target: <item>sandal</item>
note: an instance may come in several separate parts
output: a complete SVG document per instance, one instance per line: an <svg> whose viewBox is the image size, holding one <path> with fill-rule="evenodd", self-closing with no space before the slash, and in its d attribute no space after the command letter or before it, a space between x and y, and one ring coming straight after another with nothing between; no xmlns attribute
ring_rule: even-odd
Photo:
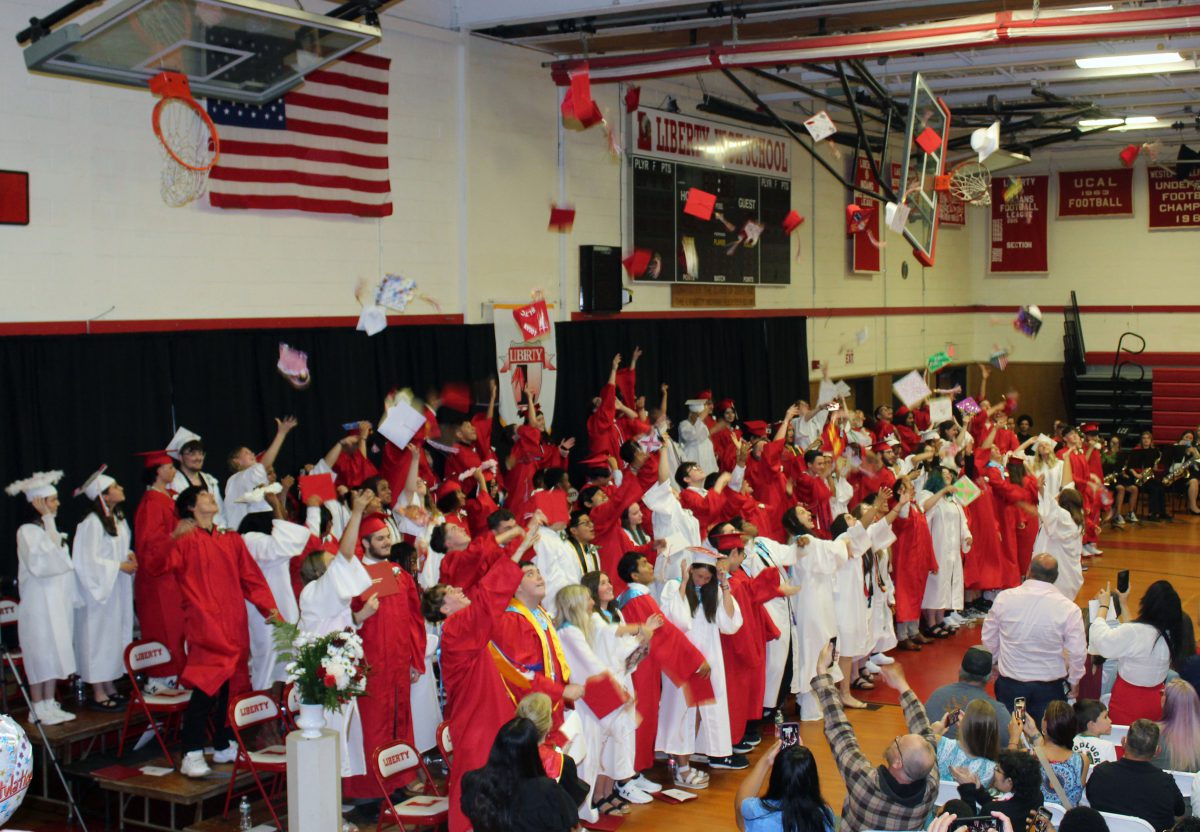
<svg viewBox="0 0 1200 832"><path fill-rule="evenodd" d="M851 682L851 688L861 690L873 690L877 686L864 674Z"/></svg>
<svg viewBox="0 0 1200 832"><path fill-rule="evenodd" d="M597 802L593 801L592 808L602 815L607 815L611 816L628 814L628 811L622 811L623 808L620 803L620 799L614 791L607 797Z"/></svg>
<svg viewBox="0 0 1200 832"><path fill-rule="evenodd" d="M704 789L708 787L709 779L705 774L692 767L688 767L683 769L678 770L674 778L674 785L680 787L688 789Z"/></svg>
<svg viewBox="0 0 1200 832"><path fill-rule="evenodd" d="M101 702L93 700L89 701L88 706L93 710L104 712L115 712L121 710L122 706L112 698L108 698Z"/></svg>

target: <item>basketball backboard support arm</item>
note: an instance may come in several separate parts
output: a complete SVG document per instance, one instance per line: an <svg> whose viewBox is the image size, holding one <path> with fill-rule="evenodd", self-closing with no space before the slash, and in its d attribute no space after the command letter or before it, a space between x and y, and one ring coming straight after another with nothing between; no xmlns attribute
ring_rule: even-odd
<svg viewBox="0 0 1200 832"><path fill-rule="evenodd" d="M865 140L867 135L862 116L857 103L850 90L845 70L840 60L836 65L843 92L855 123L863 150L868 160L873 176L889 202L897 201L895 192L891 185L890 177L884 177L882 173L882 166L873 153L869 142ZM883 154L886 154L887 144L887 134L883 146Z"/></svg>
<svg viewBox="0 0 1200 832"><path fill-rule="evenodd" d="M53 27L91 6L102 2L105 0L73 0L43 18L31 17L29 27L19 32L16 36L17 43L35 42L50 33Z"/></svg>

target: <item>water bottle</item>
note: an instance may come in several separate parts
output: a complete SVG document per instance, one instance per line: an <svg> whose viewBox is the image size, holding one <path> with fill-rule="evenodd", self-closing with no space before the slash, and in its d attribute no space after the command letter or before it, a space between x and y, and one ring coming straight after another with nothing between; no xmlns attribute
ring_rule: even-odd
<svg viewBox="0 0 1200 832"><path fill-rule="evenodd" d="M672 785L678 782L678 765L674 756L668 756L668 770Z"/></svg>
<svg viewBox="0 0 1200 832"><path fill-rule="evenodd" d="M239 803L239 832L249 832L252 828L251 805L247 795L243 795Z"/></svg>
<svg viewBox="0 0 1200 832"><path fill-rule="evenodd" d="M80 707L86 704L86 685L80 676L76 676L73 686L75 701Z"/></svg>
<svg viewBox="0 0 1200 832"><path fill-rule="evenodd" d="M784 721L782 706L775 710L773 721L774 721L774 731L777 738L781 735L781 727Z"/></svg>

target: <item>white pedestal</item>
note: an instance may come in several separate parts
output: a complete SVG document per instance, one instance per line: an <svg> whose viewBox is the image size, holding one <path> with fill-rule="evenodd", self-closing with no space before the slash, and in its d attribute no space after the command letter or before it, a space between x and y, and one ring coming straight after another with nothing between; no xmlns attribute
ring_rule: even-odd
<svg viewBox="0 0 1200 832"><path fill-rule="evenodd" d="M288 826L290 832L329 832L341 829L341 779L339 734L326 727L319 738L305 739L298 730L291 732L286 738L287 762Z"/></svg>

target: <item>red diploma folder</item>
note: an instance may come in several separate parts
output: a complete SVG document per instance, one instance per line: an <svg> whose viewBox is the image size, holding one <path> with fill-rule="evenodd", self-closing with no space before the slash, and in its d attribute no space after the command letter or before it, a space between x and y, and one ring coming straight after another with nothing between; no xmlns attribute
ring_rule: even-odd
<svg viewBox="0 0 1200 832"><path fill-rule="evenodd" d="M93 771L91 776L109 780L124 780L143 775L143 773L140 769L120 764L113 764Z"/></svg>
<svg viewBox="0 0 1200 832"><path fill-rule="evenodd" d="M360 598L364 601L376 593L380 599L399 593L399 584L393 571L396 566L389 561L364 566L372 581L371 587L361 594Z"/></svg>
<svg viewBox="0 0 1200 832"><path fill-rule="evenodd" d="M696 674L691 677L683 687L686 702L690 708L715 701L715 692L709 678L700 676Z"/></svg>
<svg viewBox="0 0 1200 832"><path fill-rule="evenodd" d="M301 476L299 481L302 500L307 501L309 497L318 496L323 502L336 501L337 495L332 474L325 474Z"/></svg>
<svg viewBox="0 0 1200 832"><path fill-rule="evenodd" d="M566 493L559 488L546 491L541 491L533 495L534 506L543 512L547 519L547 525L552 525L558 523L565 523L569 521L569 512Z"/></svg>
<svg viewBox="0 0 1200 832"><path fill-rule="evenodd" d="M625 704L630 697L610 673L603 673L589 678L585 685L583 700L593 712L598 719L602 719Z"/></svg>

